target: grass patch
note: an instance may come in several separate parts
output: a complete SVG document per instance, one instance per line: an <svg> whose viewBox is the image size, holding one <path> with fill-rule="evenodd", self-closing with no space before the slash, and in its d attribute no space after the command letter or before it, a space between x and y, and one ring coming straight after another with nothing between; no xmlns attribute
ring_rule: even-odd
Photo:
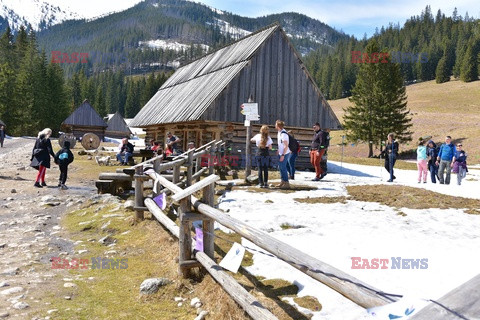
<svg viewBox="0 0 480 320"><path fill-rule="evenodd" d="M360 186L347 186L347 190L352 200L371 202L375 202L392 207L398 208L421 209L439 208L442 209L470 209L465 212L471 213L480 208L480 200L450 196L423 189L411 187L401 186L375 185L362 185Z"/></svg>
<svg viewBox="0 0 480 320"><path fill-rule="evenodd" d="M305 228L305 226L298 225L294 225L287 223L283 223L279 226L283 229L282 230L294 229L298 229Z"/></svg>
<svg viewBox="0 0 480 320"><path fill-rule="evenodd" d="M294 302L298 304L301 307L317 312L322 310L322 306L319 301L315 297L311 296L306 296L302 297L298 297L294 298Z"/></svg>
<svg viewBox="0 0 480 320"><path fill-rule="evenodd" d="M304 203L314 204L315 203L340 203L345 204L347 200L347 197L343 196L335 197L331 197L325 196L327 197L317 197L297 198L292 199L297 202Z"/></svg>
<svg viewBox="0 0 480 320"><path fill-rule="evenodd" d="M299 288L295 285L285 280L281 279L267 279L269 280L264 280L260 281L264 284L264 289L268 290L272 294L279 297L284 296L290 296L297 295L299 290Z"/></svg>
<svg viewBox="0 0 480 320"><path fill-rule="evenodd" d="M91 262L92 257L109 257L117 259L128 259L128 269L87 269L69 270L68 277L74 279L77 287L71 288L60 287L48 294L45 300L51 303L48 309L58 309L54 318L63 319L137 319L139 314L146 319L194 319L197 311L189 306L189 300L196 296L199 297L209 311L212 318L222 318L224 314L230 314L236 319L246 319L244 313L223 290L221 290L212 278L197 272L192 279L183 279L178 274L178 241L165 232L156 221L146 220L134 225L133 212L126 211L118 204L96 204L86 203L83 208L72 212L64 217L62 224L73 241L80 241L75 250L88 249L86 254L73 256L70 258L87 259ZM145 296L139 294L139 287L143 280L153 277L161 277L169 279L173 282L163 287L155 295ZM108 247L98 243L99 239L110 234L116 241L116 246ZM173 299L178 296L188 299L181 308ZM102 230L102 226L109 221L111 223ZM71 296L72 300L65 300L64 296ZM59 278L65 277L64 272ZM106 216L113 214L120 216ZM109 254L105 252L115 250ZM93 277L92 281L87 279ZM59 281L63 286L63 281Z"/></svg>
<svg viewBox="0 0 480 320"><path fill-rule="evenodd" d="M480 146L477 142L480 138L480 132L478 128L480 117L478 111L480 107L480 81L475 81L468 83L452 79L453 80L442 84L436 84L434 80L406 86L408 107L411 113L413 127L411 129L413 133L412 142L400 145L400 150L416 149L415 143L419 137L431 135L435 142L443 142L446 134L452 136L455 142L462 142L465 149L469 155L469 164L480 164ZM368 144L356 144L352 147L349 143L344 150L346 157L366 157L368 153ZM347 98L328 101L339 120L343 122L344 109L351 104ZM332 131L329 153L329 158L333 161L332 154L341 155L341 147L337 147L342 141L341 137L343 133L339 131ZM379 150L373 152L378 155ZM463 115L458 118L458 114Z"/></svg>
<svg viewBox="0 0 480 320"><path fill-rule="evenodd" d="M233 244L230 242L236 242L240 244L242 237L236 233L232 232L233 233L226 233L220 230L216 230L215 233L216 237L215 240L215 244L218 250L222 254L218 256L220 259L224 257L227 252L229 251ZM246 250L241 265L243 267L247 267L253 265L253 254ZM221 239L217 237L223 238Z"/></svg>

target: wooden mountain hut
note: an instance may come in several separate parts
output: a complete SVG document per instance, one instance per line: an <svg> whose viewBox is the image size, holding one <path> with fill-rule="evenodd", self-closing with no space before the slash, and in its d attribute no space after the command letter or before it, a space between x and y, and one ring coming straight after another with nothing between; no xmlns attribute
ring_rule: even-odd
<svg viewBox="0 0 480 320"><path fill-rule="evenodd" d="M193 141L199 146L213 139L222 139L227 142L227 150L240 156L245 153L246 128L240 106L251 97L258 105L260 120L252 123L253 134L258 134L261 124L270 125L272 138L276 144L276 132L274 125L277 118L285 121L287 131L291 129L304 148L309 145L313 131L312 124L318 121L323 128L339 129L341 124L308 72L300 57L279 24L274 24L258 31L180 68L170 77L130 123L131 126L145 128L148 138L165 141L166 132L170 131L182 139L184 151L189 141ZM307 152L302 151L297 161L299 168L310 167Z"/></svg>
<svg viewBox="0 0 480 320"><path fill-rule="evenodd" d="M126 123L124 118L123 118L119 112L116 112L113 116L108 119L107 124L108 126L105 131L105 135L108 137L115 138L125 138L125 137L129 138L132 133L130 129Z"/></svg>
<svg viewBox="0 0 480 320"><path fill-rule="evenodd" d="M73 134L77 139L81 137L87 133L95 133L103 142L105 135L105 130L108 126L106 122L102 118L90 104L88 100L84 100L82 104L74 110L74 112L61 124L62 131L68 132Z"/></svg>

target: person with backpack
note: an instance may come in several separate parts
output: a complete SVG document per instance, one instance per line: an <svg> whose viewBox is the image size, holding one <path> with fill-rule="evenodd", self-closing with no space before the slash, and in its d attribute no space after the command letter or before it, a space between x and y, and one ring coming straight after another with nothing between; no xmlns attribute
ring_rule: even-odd
<svg viewBox="0 0 480 320"><path fill-rule="evenodd" d="M321 160L324 153L325 152L323 138L323 133L321 130L320 125L317 121L313 126L314 132L310 149L310 161L315 169L316 177L311 181L320 181L324 177L324 173L320 165Z"/></svg>
<svg viewBox="0 0 480 320"><path fill-rule="evenodd" d="M301 149L299 142L295 138L293 133L290 129L287 133L289 138L289 144L288 146L291 152L289 162L288 160L287 166L287 170L289 174L289 179L294 180L295 172L295 165L296 159Z"/></svg>
<svg viewBox="0 0 480 320"><path fill-rule="evenodd" d="M68 165L73 162L74 158L74 156L70 149L70 142L65 140L63 148L59 150L55 156L55 162L58 166L59 164L60 173L58 187L59 187L63 190L69 189L68 188L65 184L67 179Z"/></svg>
<svg viewBox="0 0 480 320"><path fill-rule="evenodd" d="M284 128L284 122L280 120L277 120L275 126L278 132L277 136L279 164L279 168L281 175L281 182L278 187L281 189L289 189L290 187L288 177L287 164L289 160L291 152L288 146L289 144L289 137L287 132Z"/></svg>
<svg viewBox="0 0 480 320"><path fill-rule="evenodd" d="M457 174L457 184L460 185L463 178L465 178L467 172L468 172L466 159L467 161L467 154L463 149L462 150L463 146L460 142L459 144L458 142L455 155L453 158L452 163L452 172Z"/></svg>
<svg viewBox="0 0 480 320"><path fill-rule="evenodd" d="M435 163L438 155L438 149L434 141L433 140L429 140L427 144L427 151L428 167L428 171L430 171L431 179L432 183L436 184L436 178L438 175L438 167Z"/></svg>
<svg viewBox="0 0 480 320"><path fill-rule="evenodd" d="M451 171L452 167L451 168L452 161L456 153L455 145L451 141L451 137L446 135L445 143L441 145L437 158L436 165L439 165L439 178L440 184L449 184L450 182ZM446 170L446 176L444 176L445 168Z"/></svg>
<svg viewBox="0 0 480 320"><path fill-rule="evenodd" d="M328 150L330 139L330 129L327 128L327 129L322 130L323 134L323 146L324 150L325 150L320 162L320 166L323 172L323 177L321 175L321 179L327 175L327 166L328 154Z"/></svg>
<svg viewBox="0 0 480 320"><path fill-rule="evenodd" d="M269 152L272 148L273 141L269 135L269 129L267 125L263 125L260 130L260 133L255 135L251 140L251 142L255 142L257 147L256 158L258 169L258 173L259 183L258 187L263 188L268 188L268 169L270 161L270 157Z"/></svg>

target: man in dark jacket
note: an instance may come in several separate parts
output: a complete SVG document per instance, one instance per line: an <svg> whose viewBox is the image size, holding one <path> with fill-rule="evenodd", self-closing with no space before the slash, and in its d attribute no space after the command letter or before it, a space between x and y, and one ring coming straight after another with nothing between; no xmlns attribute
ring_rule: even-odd
<svg viewBox="0 0 480 320"><path fill-rule="evenodd" d="M119 146L119 153L116 155L117 161L124 165L127 165L130 157L132 157L134 149L134 146L129 142L127 138L122 138L122 142Z"/></svg>
<svg viewBox="0 0 480 320"><path fill-rule="evenodd" d="M429 140L427 144L427 150L428 166L428 170L430 171L432 183L436 183L436 178L438 174L438 166L436 165L436 161L438 154L438 150L436 145L434 141L433 140Z"/></svg>
<svg viewBox="0 0 480 320"><path fill-rule="evenodd" d="M310 149L310 160L315 169L316 175L312 181L318 181L322 179L325 175L320 165L320 162L325 151L323 137L323 131L321 131L320 125L318 122L313 125L314 132Z"/></svg>
<svg viewBox="0 0 480 320"><path fill-rule="evenodd" d="M323 134L323 146L324 150L325 150L320 163L321 168L323 172L323 176L326 176L327 174L327 166L328 154L328 150L330 139L330 129L327 128L322 130Z"/></svg>
<svg viewBox="0 0 480 320"><path fill-rule="evenodd" d="M55 156L55 163L59 165L60 173L59 181L58 186L63 190L69 189L68 188L65 184L67 179L68 165L74 160L74 156L70 149L70 144L69 140L64 142L64 147L60 150L59 150Z"/></svg>

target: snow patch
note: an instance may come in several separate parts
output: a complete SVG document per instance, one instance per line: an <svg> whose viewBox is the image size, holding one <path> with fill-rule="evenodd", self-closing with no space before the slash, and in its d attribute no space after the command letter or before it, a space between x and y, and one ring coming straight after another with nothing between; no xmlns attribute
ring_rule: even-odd
<svg viewBox="0 0 480 320"><path fill-rule="evenodd" d="M252 32L236 27L232 25L228 22L217 18L214 18L214 22L212 23L207 22L208 25L212 25L220 27L219 28L221 33L225 35L228 34L233 37L238 39L246 36L252 33Z"/></svg>
<svg viewBox="0 0 480 320"><path fill-rule="evenodd" d="M310 182L315 173L297 171L294 184L317 186L317 190L291 193L271 192L249 192L239 189L227 193L219 199L219 208L225 210L231 216L268 233L272 236L385 292L429 299L437 299L479 273L474 254L480 246L480 236L478 232L480 216L467 214L461 209L396 209L377 203L346 200L346 203L299 203L293 198L340 196L347 196L346 185L387 185L387 172L380 166L366 166L329 162L329 174L320 182ZM268 279L281 278L299 286L299 296L312 295L324 306L320 312L313 312L313 319L345 320L370 319L365 310L336 292L280 260L252 250L254 264L246 269L251 273ZM452 185L417 184L417 171L395 169L396 180L393 184L425 189L452 196L480 199L480 170L471 169L461 186L456 185L456 176L452 174ZM388 269L352 269L352 257L389 259ZM404 259L428 259L428 269L392 269L391 257L400 257ZM286 222L292 225L302 225L306 228L281 230L280 225ZM242 239L242 246L259 250L263 250L246 239ZM419 302L417 310L427 304ZM269 199L274 203L264 203Z"/></svg>
<svg viewBox="0 0 480 320"><path fill-rule="evenodd" d="M181 51L185 51L190 49L190 45L186 44L179 43L179 42L160 39L156 39L158 40L139 41L139 46L150 47L148 48L158 49L173 50L178 52ZM210 47L209 46L204 44L200 44L202 50L207 51L208 51Z"/></svg>

